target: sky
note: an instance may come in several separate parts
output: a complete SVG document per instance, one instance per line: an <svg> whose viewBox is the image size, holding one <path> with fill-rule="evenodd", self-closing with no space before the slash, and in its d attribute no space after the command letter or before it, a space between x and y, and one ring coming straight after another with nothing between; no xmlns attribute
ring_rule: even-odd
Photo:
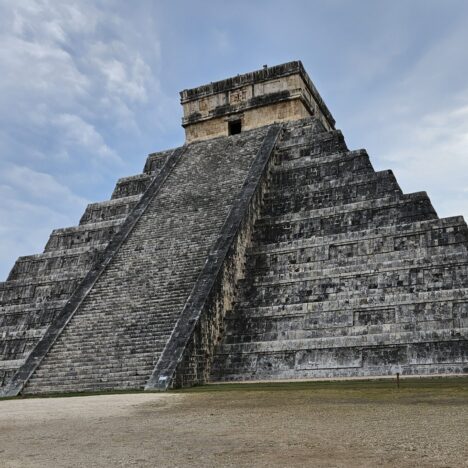
<svg viewBox="0 0 468 468"><path fill-rule="evenodd" d="M342 130L350 149L367 148L376 170L393 169L404 192L427 191L440 217L468 214L468 3L464 0L293 0L167 1L133 0L0 0L0 280L5 279L18 256L42 252L52 229L76 225L88 203L109 199L118 178L141 173L148 153L182 145L184 140L178 91L261 68L295 60L301 60Z"/></svg>

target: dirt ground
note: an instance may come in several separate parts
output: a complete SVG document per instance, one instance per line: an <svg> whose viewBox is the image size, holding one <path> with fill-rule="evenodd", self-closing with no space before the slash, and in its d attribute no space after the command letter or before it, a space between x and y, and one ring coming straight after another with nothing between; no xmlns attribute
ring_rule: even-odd
<svg viewBox="0 0 468 468"><path fill-rule="evenodd" d="M402 381L400 389L391 381L357 382L325 382L284 384L212 386L165 394L120 394L54 398L19 399L0 401L0 467L7 467L312 467L468 467L468 378L452 379L425 379Z"/></svg>

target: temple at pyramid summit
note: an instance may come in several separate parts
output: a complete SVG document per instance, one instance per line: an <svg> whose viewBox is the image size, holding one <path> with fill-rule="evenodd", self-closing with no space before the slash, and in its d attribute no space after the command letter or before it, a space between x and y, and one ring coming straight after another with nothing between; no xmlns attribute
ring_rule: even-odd
<svg viewBox="0 0 468 468"><path fill-rule="evenodd" d="M6 281L0 284L0 392L1 396L132 389L159 390L217 382L419 375L450 375L468 373L468 228L462 216L440 219L425 192L403 194L391 170L375 171L365 149L351 150L300 61L296 61L259 70L180 92L186 141L182 146L148 155L141 173L118 180L110 199L88 205L77 226L54 229L42 253L19 257Z"/></svg>

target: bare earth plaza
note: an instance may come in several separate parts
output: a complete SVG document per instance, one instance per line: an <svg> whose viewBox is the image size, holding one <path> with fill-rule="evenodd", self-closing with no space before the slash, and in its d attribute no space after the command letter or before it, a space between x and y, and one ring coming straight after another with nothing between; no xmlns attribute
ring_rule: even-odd
<svg viewBox="0 0 468 468"><path fill-rule="evenodd" d="M54 229L42 253L20 257L0 289L0 397L0 466L266 466L391 467L430 466L451 467L468 466L467 434L468 370L468 228L462 216L440 218L426 192L404 193L391 170L376 171L365 149L349 149L332 115L300 61L293 61L181 91L185 145L148 155L141 173L118 180L110 199L88 205L77 226Z"/></svg>
<svg viewBox="0 0 468 468"><path fill-rule="evenodd" d="M80 467L87 466L110 467L132 466L153 467L389 467L467 467L468 452L466 443L467 397L467 379L437 379L403 380L398 390L394 381L326 382L234 386L214 388L201 387L195 392L121 394L59 398L38 398L0 402L1 467Z"/></svg>

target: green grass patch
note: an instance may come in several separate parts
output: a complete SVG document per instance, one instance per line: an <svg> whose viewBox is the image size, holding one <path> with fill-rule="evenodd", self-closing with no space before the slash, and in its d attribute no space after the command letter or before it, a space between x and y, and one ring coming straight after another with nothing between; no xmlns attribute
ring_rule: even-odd
<svg viewBox="0 0 468 468"><path fill-rule="evenodd" d="M211 384L167 391L166 393L179 394L217 394L230 393L267 392L271 393L282 392L294 393L298 392L328 400L353 399L357 400L363 398L367 401L372 400L414 398L424 401L443 396L449 400L454 399L458 401L465 399L468 403L468 376L459 376L461 377L401 378L399 388L395 379L342 380L318 381L286 381L242 383ZM35 398L60 398L126 394L151 393L160 393L156 392L146 392L140 388L135 390L111 390L59 393L52 393L33 395L21 395L13 397L0 398L0 401L28 399Z"/></svg>
<svg viewBox="0 0 468 468"><path fill-rule="evenodd" d="M217 395L222 398L227 397L243 399L243 395L253 395L262 393L265 398L281 401L294 401L298 403L310 400L318 404L357 404L380 403L411 404L433 404L462 405L468 403L468 377L440 377L436 378L410 378L400 379L400 387L397 386L396 379L320 381L309 381L258 383L242 383L214 384L184 389L175 390L171 392L186 394L210 394Z"/></svg>
<svg viewBox="0 0 468 468"><path fill-rule="evenodd" d="M462 390L468 392L468 376L461 377L407 378L400 379L400 384L398 389L396 379L340 380L320 381L300 381L239 383L211 384L180 389L171 390L171 392L180 393L187 393L243 391L292 391L315 390L401 390L409 389L434 390L445 388L450 388Z"/></svg>

